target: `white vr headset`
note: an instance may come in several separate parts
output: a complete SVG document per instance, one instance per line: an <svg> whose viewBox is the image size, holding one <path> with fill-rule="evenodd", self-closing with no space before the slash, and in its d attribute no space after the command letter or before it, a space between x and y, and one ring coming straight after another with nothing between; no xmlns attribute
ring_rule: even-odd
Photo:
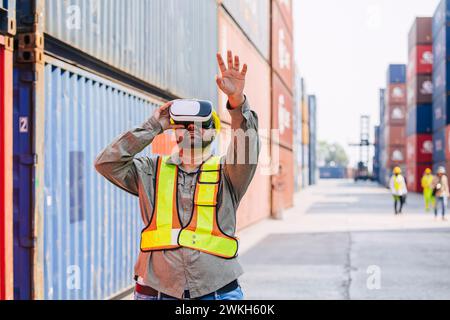
<svg viewBox="0 0 450 320"><path fill-rule="evenodd" d="M169 110L170 118L173 122L175 124L185 125L186 126L193 123L201 123L203 128L213 128L214 124L213 117L212 119L213 106L210 101L202 100L186 100L182 99L180 100L175 100Z"/></svg>

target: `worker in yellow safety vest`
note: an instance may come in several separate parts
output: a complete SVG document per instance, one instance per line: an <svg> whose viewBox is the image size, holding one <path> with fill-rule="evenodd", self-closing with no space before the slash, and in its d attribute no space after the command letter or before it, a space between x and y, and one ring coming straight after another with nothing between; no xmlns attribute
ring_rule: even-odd
<svg viewBox="0 0 450 320"><path fill-rule="evenodd" d="M406 198L407 192L406 182L402 174L402 171L400 167L395 167L393 170L393 174L390 180L390 189L394 199L394 209L396 215L402 213L403 207L406 202Z"/></svg>
<svg viewBox="0 0 450 320"><path fill-rule="evenodd" d="M432 173L431 169L427 168L425 171L423 176L421 180L421 185L423 189L423 193L425 204L425 208L426 212L428 212L435 207L435 198L433 195L433 185L434 177Z"/></svg>
<svg viewBox="0 0 450 320"><path fill-rule="evenodd" d="M238 240L236 236L236 211L255 173L260 149L260 141L258 135L258 119L256 113L250 109L250 105L244 93L247 65L242 66L239 58L228 51L227 66L219 53L217 59L221 73L216 79L216 85L229 98L226 106L229 116L231 134L222 136L231 138L226 154L220 157L212 154L213 141L218 137L221 126L219 118L211 102L202 100L182 99L169 102L155 110L152 117L142 124L120 135L98 155L95 165L97 171L118 187L138 197L144 226L140 240L140 252L135 268L135 300L174 300L185 299L208 300L242 300L243 295L238 279L244 272L236 257L238 253ZM137 156L158 136L167 130L173 130L177 145L170 156Z"/></svg>

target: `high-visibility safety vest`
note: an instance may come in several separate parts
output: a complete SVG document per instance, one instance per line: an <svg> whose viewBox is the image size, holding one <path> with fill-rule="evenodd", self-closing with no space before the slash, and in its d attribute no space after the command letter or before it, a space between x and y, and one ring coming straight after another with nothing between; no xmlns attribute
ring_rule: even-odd
<svg viewBox="0 0 450 320"><path fill-rule="evenodd" d="M431 189L431 187L433 180L433 176L431 174L427 174L422 177L421 185L422 183L422 188L427 189Z"/></svg>
<svg viewBox="0 0 450 320"><path fill-rule="evenodd" d="M400 191L400 190L403 186L403 180L401 175L397 175L399 176L394 176L394 188L396 191Z"/></svg>
<svg viewBox="0 0 450 320"><path fill-rule="evenodd" d="M225 234L219 227L217 215L217 202L221 173L220 157L212 157L201 165L198 175L194 196L194 204L191 219L187 226L183 228L179 215L177 205L177 188L178 166L166 163L169 157L159 157L157 163L154 209L150 223L141 233L141 251L145 252L159 250L175 249L181 247L186 247L224 258L230 259L236 257L238 249L238 240Z"/></svg>

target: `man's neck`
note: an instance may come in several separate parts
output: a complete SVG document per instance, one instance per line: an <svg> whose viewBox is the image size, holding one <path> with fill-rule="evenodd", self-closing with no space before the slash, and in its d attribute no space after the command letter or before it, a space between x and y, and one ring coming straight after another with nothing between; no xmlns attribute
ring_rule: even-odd
<svg viewBox="0 0 450 320"><path fill-rule="evenodd" d="M194 171L200 167L204 161L206 161L211 155L211 151L209 147L208 148L202 149L197 149L183 150L185 149L180 150L179 157L180 157L181 165L180 165L183 170L190 172Z"/></svg>

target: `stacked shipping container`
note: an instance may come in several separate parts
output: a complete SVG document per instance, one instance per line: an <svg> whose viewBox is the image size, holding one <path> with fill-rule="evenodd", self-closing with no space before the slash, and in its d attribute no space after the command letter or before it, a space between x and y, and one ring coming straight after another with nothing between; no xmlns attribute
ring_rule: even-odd
<svg viewBox="0 0 450 320"><path fill-rule="evenodd" d="M278 172L272 178L272 216L278 218L283 210L293 206L294 181L293 124L294 76L293 37L292 1L271 0L271 40L272 46L271 50L272 58L271 78L272 80L272 129L277 131L279 137L278 141L273 141L271 146L272 158L279 157L279 165Z"/></svg>
<svg viewBox="0 0 450 320"><path fill-rule="evenodd" d="M30 3L20 2L18 48L14 73L14 120L4 123L14 123L14 201L6 201L4 187L7 177L1 176L2 206L14 203L14 218L15 296L19 299L39 298L48 299L102 299L116 295L131 285L133 263L136 259L141 224L136 199L108 183L95 172L93 166L94 158L114 137L150 117L155 107L167 100L182 97L208 99L217 105L224 129L219 141L219 148L227 147L226 129L230 127L230 120L225 107L226 97L218 93L214 80L217 70L214 53L230 50L250 64L246 92L248 98L259 117L261 144L260 168L239 207L238 224L239 230L272 214L277 217L280 211L293 205L294 175L294 110L293 29L291 0L235 0L153 1L137 0L130 4L118 0L75 3L47 0ZM171 153L174 142L171 136L160 136L142 155ZM296 104L305 122L310 123L307 97L299 81L300 93ZM11 253L2 247L0 253L0 294L5 294L3 276L6 272L12 282L12 271L4 268L5 256ZM315 148L301 147L299 154L315 159ZM302 131L304 142L315 141L315 130ZM8 152L2 150L1 165L8 166ZM8 221L1 219L0 236L4 236ZM278 172L273 178L273 159L279 159ZM45 20L30 21L29 17L40 17L44 14ZM6 130L2 132L2 148L7 137ZM270 129L276 129L279 139L271 135ZM13 116L4 112L0 120Z"/></svg>
<svg viewBox="0 0 450 320"><path fill-rule="evenodd" d="M309 113L309 103L306 92L306 87L304 79L302 79L302 103L301 107L302 119L302 168L303 166L302 173L302 177L303 187L307 187L309 184L309 173L310 169L309 158L310 134L309 121L310 118Z"/></svg>
<svg viewBox="0 0 450 320"><path fill-rule="evenodd" d="M317 123L316 119L317 115L317 103L315 95L308 95L309 117L309 165L310 165L309 172L309 185L313 185L316 184L318 174L316 148L317 150Z"/></svg>
<svg viewBox="0 0 450 320"><path fill-rule="evenodd" d="M384 136L384 147L381 152L383 153L382 166L387 170L386 174L389 174L393 167L399 166L405 171L406 157L406 106L407 102L406 85L406 65L397 65L393 64L388 67L387 76L387 84L383 126Z"/></svg>
<svg viewBox="0 0 450 320"><path fill-rule="evenodd" d="M416 192L422 192L421 182L421 178L426 168L431 168L433 159L432 111L432 99L433 89L432 76L433 64L432 41L432 18L416 18L409 34L409 58L407 78L408 87L407 94L408 98L407 125L407 129L406 160L407 170L406 174L408 186L408 190Z"/></svg>
<svg viewBox="0 0 450 320"><path fill-rule="evenodd" d="M450 7L450 0L442 0L435 12L432 23L433 45L433 58L434 62L433 71L433 153L434 170L439 166L447 167L450 160L450 149L448 145L450 132L450 114L449 88L450 82L449 77L450 73L449 70L450 64L448 59L450 56L448 52L450 29L449 25L450 19L449 11Z"/></svg>
<svg viewBox="0 0 450 320"><path fill-rule="evenodd" d="M13 114L12 105L12 87L13 65L13 38L15 31L15 0L6 0L0 2L0 300L9 299L13 299L13 208L12 204L13 200L13 178L12 173L13 159L12 118Z"/></svg>
<svg viewBox="0 0 450 320"><path fill-rule="evenodd" d="M293 128L294 142L293 146L294 154L294 171L295 187L295 191L299 191L302 187L302 107L302 80L299 71L298 66L295 69L295 83L294 100L293 115L294 119Z"/></svg>

